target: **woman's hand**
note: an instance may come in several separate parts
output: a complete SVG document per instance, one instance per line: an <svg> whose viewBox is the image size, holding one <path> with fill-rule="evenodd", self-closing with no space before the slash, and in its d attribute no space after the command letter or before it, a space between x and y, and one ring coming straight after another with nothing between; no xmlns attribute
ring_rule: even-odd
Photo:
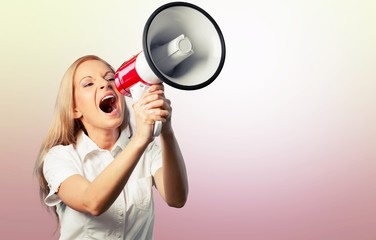
<svg viewBox="0 0 376 240"><path fill-rule="evenodd" d="M157 121L161 121L163 124L162 132L171 131L171 115L172 111L171 104L170 100L166 99L164 93L164 85L160 84L150 86L147 91L143 94L140 100L133 105L136 121L136 128L135 137L143 141L152 142L153 138L154 123Z"/></svg>

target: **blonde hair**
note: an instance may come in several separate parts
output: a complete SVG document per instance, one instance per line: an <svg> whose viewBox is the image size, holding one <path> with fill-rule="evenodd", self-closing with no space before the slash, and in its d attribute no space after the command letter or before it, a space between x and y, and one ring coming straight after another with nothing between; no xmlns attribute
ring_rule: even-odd
<svg viewBox="0 0 376 240"><path fill-rule="evenodd" d="M41 146L34 168L34 172L39 184L39 193L42 203L49 192L49 188L43 173L44 156L51 148L57 145L65 145L76 144L77 135L81 131L86 131L82 123L78 119L74 119L73 113L74 103L74 94L73 79L77 69L83 62L91 60L98 60L104 63L113 71L115 70L107 62L95 55L86 55L76 60L66 71L61 81L59 90L56 101L53 117L45 139ZM132 133L132 129L130 123L129 109L126 106L123 123L119 128L120 131L128 127L129 127L131 137Z"/></svg>

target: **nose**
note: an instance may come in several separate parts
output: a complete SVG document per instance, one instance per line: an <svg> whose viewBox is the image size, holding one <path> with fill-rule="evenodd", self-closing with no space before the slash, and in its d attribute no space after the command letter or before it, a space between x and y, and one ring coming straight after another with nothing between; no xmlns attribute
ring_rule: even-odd
<svg viewBox="0 0 376 240"><path fill-rule="evenodd" d="M101 85L100 84L100 89L112 89L112 85L111 85L110 81L104 79L100 81L102 82L100 83Z"/></svg>

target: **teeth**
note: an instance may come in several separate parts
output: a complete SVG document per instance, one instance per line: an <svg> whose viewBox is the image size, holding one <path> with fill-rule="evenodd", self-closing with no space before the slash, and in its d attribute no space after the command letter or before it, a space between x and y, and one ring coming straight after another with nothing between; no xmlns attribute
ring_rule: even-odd
<svg viewBox="0 0 376 240"><path fill-rule="evenodd" d="M115 96L111 95L107 95L109 96L106 96L102 99L105 100L109 98L113 98Z"/></svg>
<svg viewBox="0 0 376 240"><path fill-rule="evenodd" d="M103 98L99 104L99 108L104 112L107 113L111 113L116 107L115 100L116 102L116 97L113 95L108 95L104 97Z"/></svg>
<svg viewBox="0 0 376 240"><path fill-rule="evenodd" d="M107 95L109 96L105 96L102 100L102 102L108 99L113 98L115 97L112 95Z"/></svg>

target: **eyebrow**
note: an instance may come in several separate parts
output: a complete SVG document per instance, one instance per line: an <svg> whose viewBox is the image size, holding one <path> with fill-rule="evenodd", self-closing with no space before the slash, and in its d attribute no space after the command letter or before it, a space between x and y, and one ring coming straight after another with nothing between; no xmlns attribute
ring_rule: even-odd
<svg viewBox="0 0 376 240"><path fill-rule="evenodd" d="M92 79L92 76L88 75L89 76L85 76L80 79L80 84L84 79L88 78Z"/></svg>
<svg viewBox="0 0 376 240"><path fill-rule="evenodd" d="M108 71L103 75L106 76L110 74L114 75L115 73L112 71L110 70Z"/></svg>
<svg viewBox="0 0 376 240"><path fill-rule="evenodd" d="M104 73L106 74L102 75L105 77L110 74L114 75L115 73L112 71L110 70ZM88 75L83 77L82 77L80 81L81 83L84 79L88 78L92 79L94 78L90 75Z"/></svg>

